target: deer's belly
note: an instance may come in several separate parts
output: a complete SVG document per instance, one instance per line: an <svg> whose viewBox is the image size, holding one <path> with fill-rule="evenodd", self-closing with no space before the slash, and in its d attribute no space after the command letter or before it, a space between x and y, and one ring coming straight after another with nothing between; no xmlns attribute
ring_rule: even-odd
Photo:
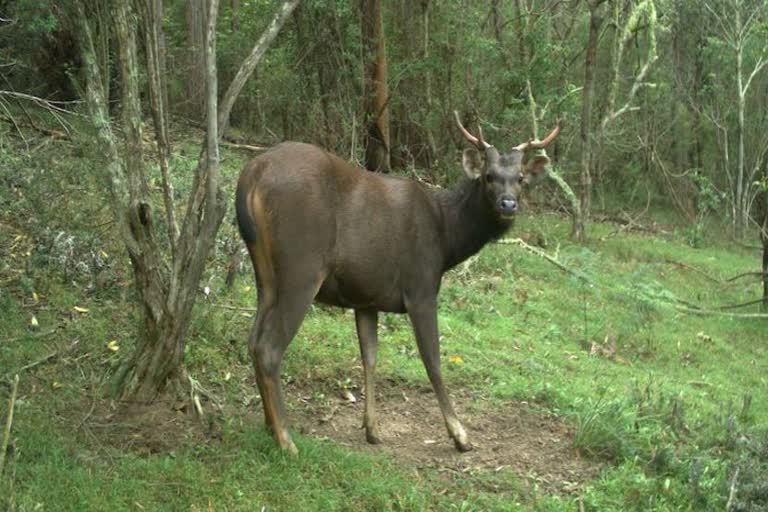
<svg viewBox="0 0 768 512"><path fill-rule="evenodd" d="M365 282L355 279L346 278L342 275L332 274L325 280L316 296L316 301L329 305L357 309L373 309L385 312L404 313L405 309L401 292L396 281L391 280L387 283L377 280Z"/></svg>

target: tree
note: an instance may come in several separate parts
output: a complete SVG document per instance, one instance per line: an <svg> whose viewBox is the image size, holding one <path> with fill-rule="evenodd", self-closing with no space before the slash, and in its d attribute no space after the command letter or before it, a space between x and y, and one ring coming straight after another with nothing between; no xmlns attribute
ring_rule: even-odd
<svg viewBox="0 0 768 512"><path fill-rule="evenodd" d="M745 149L746 127L745 123L747 98L755 79L768 64L768 33L766 25L768 2L761 0L756 2L748 0L723 0L706 6L717 22L717 31L723 43L732 51L735 62L735 91L737 111L736 137L737 141L737 157L735 177L728 166L726 169L729 180L733 209L733 226L735 238L742 239L749 224L751 206L757 192L751 185L761 166L761 159L765 157L764 144L757 148L756 155L748 169L747 157ZM756 45L758 54L750 65L745 62Z"/></svg>
<svg viewBox="0 0 768 512"><path fill-rule="evenodd" d="M361 27L364 59L364 93L365 143L365 166L369 171L390 172L390 144L389 121L389 94L387 82L387 65L384 29L381 0L361 0L360 4L361 16Z"/></svg>
<svg viewBox="0 0 768 512"><path fill-rule="evenodd" d="M86 16L84 0L75 2L75 21L79 24L87 87L87 102L91 119L97 130L99 145L106 155L111 198L118 228L132 264L138 298L142 309L143 321L134 353L124 360L114 379L118 396L124 399L147 401L153 399L171 385L178 385L183 375L182 365L186 338L198 285L205 263L226 210L226 201L220 190L218 175L218 141L226 128L232 107L243 86L288 17L300 1L289 0L284 3L241 67L219 105L217 99L215 26L218 12L218 0L209 0L204 50L207 134L194 175L192 187L171 256L164 255L158 242L149 195L147 175L142 158L142 132L138 77L140 70L137 57L135 13L130 2L114 2L112 6L122 93L122 126L126 141L122 152L109 116L102 76L102 70L94 57L96 53L92 29Z"/></svg>
<svg viewBox="0 0 768 512"><path fill-rule="evenodd" d="M187 111L193 118L202 119L204 110L204 99L205 90L203 48L205 41L204 29L206 17L206 0L186 0L185 8L187 49L186 84Z"/></svg>
<svg viewBox="0 0 768 512"><path fill-rule="evenodd" d="M584 80L582 92L580 135L582 146L581 152L580 199L581 216L578 223L574 225L573 235L576 240L583 241L586 237L585 224L589 219L591 209L593 160L594 150L593 146L594 142L592 131L592 112L595 82L595 70L600 29L603 23L601 5L607 0L587 0L587 6L589 10L589 23L587 47L585 53Z"/></svg>

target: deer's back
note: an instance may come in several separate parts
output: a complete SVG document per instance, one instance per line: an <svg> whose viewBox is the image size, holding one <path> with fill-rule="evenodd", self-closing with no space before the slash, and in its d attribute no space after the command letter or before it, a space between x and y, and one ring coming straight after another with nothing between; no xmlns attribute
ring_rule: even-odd
<svg viewBox="0 0 768 512"><path fill-rule="evenodd" d="M253 160L245 167L238 183L238 197L246 190L254 190L263 204L265 222L269 223L270 243L276 268L292 272L315 272L318 265L324 274L324 283L317 298L325 302L350 307L372 306L382 310L402 311L402 297L408 285L439 269L438 213L427 192L417 182L372 173L359 169L317 147L301 143L283 143Z"/></svg>

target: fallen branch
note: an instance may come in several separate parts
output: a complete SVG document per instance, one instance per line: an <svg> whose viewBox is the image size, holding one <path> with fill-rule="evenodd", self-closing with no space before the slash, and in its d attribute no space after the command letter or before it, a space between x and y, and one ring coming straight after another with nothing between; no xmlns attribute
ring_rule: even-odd
<svg viewBox="0 0 768 512"><path fill-rule="evenodd" d="M47 355L40 359L26 365L18 369L16 373L18 374L36 367L49 362L56 358L62 354L68 352L74 348L78 343L79 345L79 340L75 340L74 342L64 349L55 351ZM8 374L5 380L10 381Z"/></svg>
<svg viewBox="0 0 768 512"><path fill-rule="evenodd" d="M675 309L683 313L701 316L720 316L732 318L751 319L768 319L768 313L732 313L721 311L705 309L698 309L684 306L676 305Z"/></svg>
<svg viewBox="0 0 768 512"><path fill-rule="evenodd" d="M545 252L530 245L519 238L514 239L502 239L497 241L498 244L511 245L518 245L522 247L533 254L538 256L548 261L565 272L574 276L586 282L590 282L590 280L585 276L577 271L566 266L555 258L549 255Z"/></svg>
<svg viewBox="0 0 768 512"><path fill-rule="evenodd" d="M9 401L9 409L7 415L5 428L2 441L0 445L0 474L1 476L4 468L6 454L10 438L10 435L13 419L14 408L15 404L19 381L19 377L17 373L14 378L13 383L10 400Z"/></svg>
<svg viewBox="0 0 768 512"><path fill-rule="evenodd" d="M55 333L55 332L62 327L60 325L45 331L32 333L28 332L22 335L8 338L4 341L7 343L11 343L26 337L35 337L33 338L41 337L45 337ZM25 305L21 307L26 307Z"/></svg>
<svg viewBox="0 0 768 512"><path fill-rule="evenodd" d="M223 146L229 147L235 149L245 150L255 152L261 152L265 151L270 148L267 147L235 143L223 141L220 144Z"/></svg>
<svg viewBox="0 0 768 512"><path fill-rule="evenodd" d="M0 116L0 119L8 123L13 125L18 132L23 135L20 129L21 126L34 130L55 140L71 140L69 134L61 130L47 128L39 126L32 122L30 117L28 119L28 123L23 125L19 124L15 119L9 116Z"/></svg>
<svg viewBox="0 0 768 512"><path fill-rule="evenodd" d="M737 468L733 476L730 487L729 497L726 506L726 512L730 512L733 508L735 496L736 496L737 484L739 473L739 468Z"/></svg>
<svg viewBox="0 0 768 512"><path fill-rule="evenodd" d="M764 277L765 275L766 274L760 271L756 271L754 272L748 272L737 275L728 279L726 279L726 282L731 282L739 279L745 277L755 276Z"/></svg>
<svg viewBox="0 0 768 512"><path fill-rule="evenodd" d="M720 284L722 284L723 281L698 268L684 263L669 259L667 259L663 262L670 264L678 266L692 271L698 273L706 278L711 281Z"/></svg>
<svg viewBox="0 0 768 512"><path fill-rule="evenodd" d="M762 298L754 300L743 303L731 305L721 306L717 308L721 310L728 309L735 309L749 306L762 303L764 302L764 298Z"/></svg>
<svg viewBox="0 0 768 512"><path fill-rule="evenodd" d="M219 308L230 310L247 312L251 312L255 313L257 310L257 308L249 307L244 307L234 306L226 304L216 303L211 302L210 305Z"/></svg>

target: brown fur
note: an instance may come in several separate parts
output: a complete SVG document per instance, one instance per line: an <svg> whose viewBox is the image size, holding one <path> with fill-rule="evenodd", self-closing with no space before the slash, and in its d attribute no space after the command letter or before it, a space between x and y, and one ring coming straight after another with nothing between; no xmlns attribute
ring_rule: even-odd
<svg viewBox="0 0 768 512"><path fill-rule="evenodd" d="M471 177L449 192L432 190L415 181L366 172L313 145L292 142L279 145L245 165L238 183L236 208L239 227L248 248L256 274L259 297L258 310L249 345L269 427L280 447L295 450L285 428L279 370L284 351L297 331L312 301L355 309L366 380L366 397L373 397L377 312L407 313L411 319L420 352L452 438L461 451L471 447L441 382L436 305L442 274L480 249L489 241L502 235L511 226L510 211L504 211L504 202L518 199L525 165L520 151L500 156L492 147L483 155L469 155L478 168L466 169ZM372 398L365 417L366 434L370 442L379 442Z"/></svg>

